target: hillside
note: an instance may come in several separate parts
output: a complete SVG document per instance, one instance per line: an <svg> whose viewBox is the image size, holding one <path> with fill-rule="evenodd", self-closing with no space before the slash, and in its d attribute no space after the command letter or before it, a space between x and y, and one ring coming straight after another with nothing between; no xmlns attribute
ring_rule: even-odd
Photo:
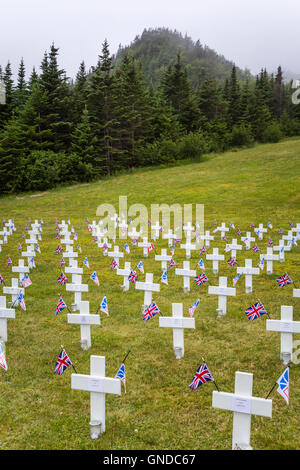
<svg viewBox="0 0 300 470"><path fill-rule="evenodd" d="M19 244L26 223L42 217L44 221L40 253L36 258L36 268L30 274L32 285L26 289L26 312L17 307L16 318L8 321L8 342L6 348L8 371L0 370L1 399L0 404L0 449L150 449L231 449L232 413L211 408L213 383L206 383L193 393L188 387L203 356L221 391L234 392L234 371L253 372L253 395L264 398L284 369L279 357L280 339L279 334L266 331L266 315L252 322L247 321L244 310L258 299L262 300L273 319L280 319L280 305L294 305L294 320L300 320L299 299L293 298L291 285L281 289L276 284L276 278L286 272L300 285L300 243L286 254L285 264L275 263L273 275L267 275L265 271L253 280L254 293L245 295L243 277L236 286L237 296L229 298L227 315L218 319L216 315L217 298L207 294L207 285L197 286L192 282L190 292L183 294L182 282L172 269L168 272L169 286L161 284L160 291L153 296L163 315L171 315L171 302L183 303L184 315L189 317L188 308L200 297L200 303L194 314L196 330L185 330L185 357L179 361L175 359L172 347L172 330L158 327L158 315L146 323L141 320L142 291L136 291L131 284L129 292L121 292L122 278L110 269L110 261L94 243L85 223L86 218L99 221L95 211L101 203L110 203L118 210L119 195L128 196L128 204L143 203L150 210L151 204L204 204L205 230L212 230L214 220L228 224L232 221L245 234L251 224L272 222L273 228L259 245L262 253L266 252L268 235L277 245L279 228L289 231L289 221L300 222L299 167L300 139L291 139L275 144L259 145L250 149L210 156L203 162L168 168L145 169L92 183L59 188L42 193L13 195L0 198L0 220L12 218L17 228L0 254L0 272L9 286L13 276L6 264L9 255L17 265ZM68 325L66 309L55 317L54 312L59 293L69 306L75 297L58 283L60 256L54 252L59 242L56 238L56 219L67 221L70 216L83 251L78 256L79 267L87 255L91 269L84 268L84 284L92 270L96 270L100 281L99 287L89 280L89 292L83 294L83 300L90 300L90 313L95 313L103 295L108 297L109 317L101 313L101 326L92 326L92 347L87 351L81 351L79 325ZM79 374L90 374L90 354L106 357L106 375L114 377L126 352L132 350L126 362L126 394L106 396L106 432L99 440L91 441L89 433L89 393L71 389L71 370L67 369L61 377L52 373L62 344L66 349ZM291 389L290 404L288 408L279 393L273 392L273 419L252 417L251 443L254 449L300 449L299 421L300 365L291 364L290 373ZM161 269L152 252L147 259L142 258L142 249L130 246L131 253L124 256L134 266L143 259L146 272L152 272L156 283L160 281ZM220 264L220 275L227 276L230 287L237 270L227 265L226 260ZM256 266L260 254L243 250L238 256L239 265L244 266L245 258L251 257ZM204 259L210 285L218 284L218 275L213 275L211 263ZM176 265L181 267L186 254L183 249L176 248L174 258ZM168 246L166 241L161 239L155 243L156 254ZM199 250L192 251L191 266L196 266L199 259ZM218 234L214 246L224 253L224 243ZM237 238L235 230L231 230L227 239ZM116 240L122 252L124 242ZM139 281L145 278L139 272Z"/></svg>
<svg viewBox="0 0 300 470"><path fill-rule="evenodd" d="M187 68L189 77L195 87L207 77L223 80L229 77L234 64L230 61L207 46L201 44L200 40L194 42L191 38L176 31L172 31L166 28L151 29L144 30L141 36L137 36L129 46L120 46L115 58L116 63L127 53L133 54L135 58L141 62L147 82L151 82L155 85L159 82L162 75L168 65L175 62L179 50L182 55L182 62ZM250 76L250 72L238 69L238 78L243 80Z"/></svg>

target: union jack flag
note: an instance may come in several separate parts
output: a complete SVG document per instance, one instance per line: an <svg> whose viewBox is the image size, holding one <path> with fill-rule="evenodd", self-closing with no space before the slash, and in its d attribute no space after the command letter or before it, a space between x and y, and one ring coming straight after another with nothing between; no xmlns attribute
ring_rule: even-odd
<svg viewBox="0 0 300 470"><path fill-rule="evenodd" d="M192 306L189 307L189 311L190 317L192 317L194 313L195 310L199 304L200 300L201 299L197 299Z"/></svg>
<svg viewBox="0 0 300 470"><path fill-rule="evenodd" d="M256 245L255 244L252 248L252 249L255 253L259 251L259 247Z"/></svg>
<svg viewBox="0 0 300 470"><path fill-rule="evenodd" d="M169 269L174 266L175 266L175 260L174 262L173 257L170 261L169 266L168 264L168 269Z"/></svg>
<svg viewBox="0 0 300 470"><path fill-rule="evenodd" d="M250 228L256 227L254 226L256 225L252 222L250 226Z"/></svg>
<svg viewBox="0 0 300 470"><path fill-rule="evenodd" d="M207 382L214 381L213 377L208 368L206 364L207 363L202 363L197 370L194 376L192 381L188 387L195 391L199 386Z"/></svg>
<svg viewBox="0 0 300 470"><path fill-rule="evenodd" d="M126 380L125 371L125 367L124 363L122 363L116 375L115 374L115 378L119 378L123 383L124 385L124 390L126 394Z"/></svg>
<svg viewBox="0 0 300 470"><path fill-rule="evenodd" d="M268 245L269 247L272 246L273 242L270 238L268 241Z"/></svg>
<svg viewBox="0 0 300 470"><path fill-rule="evenodd" d="M56 250L56 254L57 253L59 254L63 251L61 246L59 245Z"/></svg>
<svg viewBox="0 0 300 470"><path fill-rule="evenodd" d="M54 372L55 373L59 375L62 375L65 370L72 365L72 363L68 355L65 350L63 348L57 359Z"/></svg>
<svg viewBox="0 0 300 470"><path fill-rule="evenodd" d="M135 283L137 279L137 275L136 271L132 270L129 275L128 278L129 282L134 283Z"/></svg>
<svg viewBox="0 0 300 470"><path fill-rule="evenodd" d="M147 321L152 318L158 313L161 311L159 309L155 302L152 302L144 311L142 317L143 321Z"/></svg>
<svg viewBox="0 0 300 470"><path fill-rule="evenodd" d="M61 274L57 280L58 283L62 285L66 284L67 280L67 278L64 273L61 273Z"/></svg>
<svg viewBox="0 0 300 470"><path fill-rule="evenodd" d="M117 268L118 266L118 265L115 259L113 259L111 263L110 268L113 270Z"/></svg>
<svg viewBox="0 0 300 470"><path fill-rule="evenodd" d="M60 262L60 267L62 267L65 263L65 261L63 257Z"/></svg>
<svg viewBox="0 0 300 470"><path fill-rule="evenodd" d="M248 308L245 312L246 315L250 322L251 321L252 321L267 313L267 312L263 304L259 301Z"/></svg>
<svg viewBox="0 0 300 470"><path fill-rule="evenodd" d="M293 282L289 276L287 275L289 274L284 274L284 275L277 279L276 280L278 284L279 287L283 287L287 285L292 283Z"/></svg>
<svg viewBox="0 0 300 470"><path fill-rule="evenodd" d="M56 309L54 315L57 316L60 312L66 308L67 308L67 306L63 300L62 297L59 297L59 301L56 307Z"/></svg>
<svg viewBox="0 0 300 470"><path fill-rule="evenodd" d="M148 248L148 253L153 250L154 250L154 246L153 243L151 243Z"/></svg>
<svg viewBox="0 0 300 470"><path fill-rule="evenodd" d="M13 264L13 263L10 257L9 256L7 263L7 267Z"/></svg>
<svg viewBox="0 0 300 470"><path fill-rule="evenodd" d="M4 281L4 279L0 273L0 286Z"/></svg>
<svg viewBox="0 0 300 470"><path fill-rule="evenodd" d="M277 389L277 391L285 400L288 406L289 402L289 367L287 367L281 376L277 381L277 383L279 386Z"/></svg>
<svg viewBox="0 0 300 470"><path fill-rule="evenodd" d="M30 286L32 283L28 275L26 273L21 281L24 288Z"/></svg>
<svg viewBox="0 0 300 470"><path fill-rule="evenodd" d="M233 267L234 266L237 264L236 260L234 258L230 258L227 262L227 264L228 264Z"/></svg>
<svg viewBox="0 0 300 470"><path fill-rule="evenodd" d="M241 230L239 228L236 233L239 235L241 234Z"/></svg>
<svg viewBox="0 0 300 470"><path fill-rule="evenodd" d="M98 287L99 285L99 281L96 271L95 271L91 274L90 279L91 279L95 282Z"/></svg>
<svg viewBox="0 0 300 470"><path fill-rule="evenodd" d="M204 253L205 251L206 253L206 248L204 245L201 250L200 248L200 255Z"/></svg>
<svg viewBox="0 0 300 470"><path fill-rule="evenodd" d="M26 311L26 307L24 299L24 295L21 291L17 299L17 301L21 308L25 311Z"/></svg>
<svg viewBox="0 0 300 470"><path fill-rule="evenodd" d="M7 364L5 356L5 353L2 343L0 343L0 365L3 369L7 371Z"/></svg>
<svg viewBox="0 0 300 470"><path fill-rule="evenodd" d="M61 238L61 234L59 233L57 233L56 238L56 239L60 239Z"/></svg>
<svg viewBox="0 0 300 470"><path fill-rule="evenodd" d="M194 278L194 280L196 284L197 286L198 284L198 286L203 284L208 281L208 279L205 273L202 274Z"/></svg>

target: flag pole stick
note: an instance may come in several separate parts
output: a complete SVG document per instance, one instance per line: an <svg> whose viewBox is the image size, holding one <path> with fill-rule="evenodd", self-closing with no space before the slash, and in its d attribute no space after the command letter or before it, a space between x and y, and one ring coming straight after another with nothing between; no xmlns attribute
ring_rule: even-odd
<svg viewBox="0 0 300 470"><path fill-rule="evenodd" d="M269 399L268 398L271 394L277 384L277 382L275 382L275 384L273 386L265 399Z"/></svg>
<svg viewBox="0 0 300 470"><path fill-rule="evenodd" d="M130 349L126 354L122 362L124 364L126 359L130 353L131 351Z"/></svg>

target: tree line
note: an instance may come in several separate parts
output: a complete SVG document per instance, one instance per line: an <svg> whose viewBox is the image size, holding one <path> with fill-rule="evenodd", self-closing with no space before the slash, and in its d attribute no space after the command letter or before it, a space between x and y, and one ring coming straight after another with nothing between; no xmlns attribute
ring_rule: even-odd
<svg viewBox="0 0 300 470"><path fill-rule="evenodd" d="M116 65L109 51L109 45L105 39L96 65L87 71L83 61L73 83L58 65L58 49L53 43L42 59L39 73L34 69L27 81L24 60L20 63L16 84L13 79L10 62L3 70L0 66L0 78L4 83L6 91L6 103L0 106L0 193L47 189L63 183L86 182L137 167L162 164L170 164L183 159L201 159L202 155L209 152L220 152L234 147L249 146L256 142L275 142L286 136L300 135L300 107L292 104L291 96L293 91L290 83L285 83L280 66L275 75L264 70L255 78L240 81L237 76L237 69L233 65L230 77L221 83L212 77L202 77L197 86L191 84L186 67L182 65L180 51L175 62L166 68L157 86L147 84L141 65L128 51Z"/></svg>

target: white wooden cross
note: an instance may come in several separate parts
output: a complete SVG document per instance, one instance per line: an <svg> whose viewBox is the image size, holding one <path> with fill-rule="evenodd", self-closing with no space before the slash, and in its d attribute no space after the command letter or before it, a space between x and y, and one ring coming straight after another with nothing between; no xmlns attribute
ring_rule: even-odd
<svg viewBox="0 0 300 470"><path fill-rule="evenodd" d="M103 248L103 246L104 246L108 247L104 250L103 249L103 254L104 256L108 256L108 249L110 249L112 245L108 242L108 238L106 237L104 237L103 242L98 242L98 246L99 248Z"/></svg>
<svg viewBox="0 0 300 470"><path fill-rule="evenodd" d="M167 268L167 262L170 261L171 261L172 257L173 256L167 255L167 250L165 249L161 249L161 255L155 255L155 260L157 261L161 261L161 268L164 272Z"/></svg>
<svg viewBox="0 0 300 470"><path fill-rule="evenodd" d="M11 303L7 303L11 306L15 305L15 304L20 293L22 293L24 296L25 290L26 289L19 287L19 279L17 278L12 278L11 281L11 286L4 286L3 289L3 293L6 294L11 295Z"/></svg>
<svg viewBox="0 0 300 470"><path fill-rule="evenodd" d="M248 250L249 250L251 246L251 242L255 242L255 237L250 236L253 234L250 232L246 232L246 237L241 237L241 242L242 240L245 244L245 249Z"/></svg>
<svg viewBox="0 0 300 470"><path fill-rule="evenodd" d="M105 394L114 394L121 395L121 380L117 378L107 378L105 375L105 356L100 356L90 355L90 375L76 374L71 374L71 388L75 390L82 390L90 392L90 422L91 438L94 439L106 431L105 414Z"/></svg>
<svg viewBox="0 0 300 470"><path fill-rule="evenodd" d="M187 238L185 243L181 244L180 243L180 248L185 249L186 251L186 258L189 259L191 258L191 250L196 250L196 245L191 243L191 242L190 238Z"/></svg>
<svg viewBox="0 0 300 470"><path fill-rule="evenodd" d="M32 264L31 259L35 257L36 256L36 252L34 250L30 251L30 247L27 251L23 252L21 252L21 256L23 257L27 257L27 261L29 268L32 268L33 266L33 262Z"/></svg>
<svg viewBox="0 0 300 470"><path fill-rule="evenodd" d="M157 220L155 224L156 225L151 225L151 228L152 238L155 238L155 241L158 237L159 238L161 226ZM154 234L153 236L153 232L155 232Z"/></svg>
<svg viewBox="0 0 300 470"><path fill-rule="evenodd" d="M130 286L128 276L130 275L131 269L131 263L129 262L125 262L125 264L124 269L117 269L117 275L119 275L123 276L123 284L121 287L123 291L128 291Z"/></svg>
<svg viewBox="0 0 300 470"><path fill-rule="evenodd" d="M265 228L264 229L263 224L258 224L260 225L256 228L254 228L254 229L257 234L258 231L258 238L259 240L263 240L263 234L267 232L267 228Z"/></svg>
<svg viewBox="0 0 300 470"><path fill-rule="evenodd" d="M36 221L32 224L31 225L32 229L35 231L41 231L42 233L42 228L40 222L39 224L38 220L34 220Z"/></svg>
<svg viewBox="0 0 300 470"><path fill-rule="evenodd" d="M8 243L8 236L7 238L8 232L6 226L5 228L4 226L2 231L0 231L0 236L4 237L3 238L3 242L4 244Z"/></svg>
<svg viewBox="0 0 300 470"><path fill-rule="evenodd" d="M256 415L272 418L272 400L252 396L253 380L253 374L236 371L235 376L235 394L223 392L213 391L212 400L212 407L215 408L222 409L234 412L233 421L232 450L253 450L250 444L251 424L251 415Z"/></svg>
<svg viewBox="0 0 300 470"><path fill-rule="evenodd" d="M15 273L19 273L19 281L20 285L25 273L28 274L30 269L29 270L29 266L24 266L24 261L23 259L19 259L18 264L18 266L12 266L12 272Z"/></svg>
<svg viewBox="0 0 300 470"><path fill-rule="evenodd" d="M177 237L177 235L172 233L174 232L171 230L173 229L169 229L168 233L163 234L163 239L168 239L168 246L171 247L173 246L173 239L174 241Z"/></svg>
<svg viewBox="0 0 300 470"><path fill-rule="evenodd" d="M191 234L194 230L195 228L191 223L189 220L186 226L185 224L183 227L184 232L186 232L186 240L191 240Z"/></svg>
<svg viewBox="0 0 300 470"><path fill-rule="evenodd" d="M144 303L142 308L143 310L147 307L152 303L152 292L160 292L160 284L156 283L153 283L153 273L146 273L145 282L136 281L135 286L136 290L143 290L144 292Z"/></svg>
<svg viewBox="0 0 300 470"><path fill-rule="evenodd" d="M79 308L79 304L80 306L82 292L88 292L88 284L83 284L81 283L82 277L81 275L75 274L73 276L72 283L67 283L66 286L66 291L69 291L74 292L74 304L72 304L72 307L73 311L77 311Z"/></svg>
<svg viewBox="0 0 300 470"><path fill-rule="evenodd" d="M288 242L288 246L292 247L292 240L296 237L293 234L292 230L290 230L287 235L283 235L282 238L282 239L287 241Z"/></svg>
<svg viewBox="0 0 300 470"><path fill-rule="evenodd" d="M183 318L183 305L179 303L172 303L172 317L159 317L159 327L164 327L173 328L173 348L175 355L176 359L181 359L184 355L184 328L191 328L195 329L195 318Z"/></svg>
<svg viewBox="0 0 300 470"><path fill-rule="evenodd" d="M264 258L267 263L267 274L272 274L273 272L273 261L279 261L279 255L274 255L273 253L273 249L272 247L268 247L267 250L267 254L262 254L260 255L260 259Z"/></svg>
<svg viewBox="0 0 300 470"><path fill-rule="evenodd" d="M261 270L257 267L252 267L252 259L245 259L245 267L237 267L237 273L240 274L244 274L245 276L245 292L247 293L251 293L252 291L252 276L255 275L259 275Z"/></svg>
<svg viewBox="0 0 300 470"><path fill-rule="evenodd" d="M293 232L291 233L296 232L295 236L298 241L300 238L300 223L298 223L297 222L296 227L294 227L290 230Z"/></svg>
<svg viewBox="0 0 300 470"><path fill-rule="evenodd" d="M236 254L237 250L242 250L242 245L237 244L237 239L232 239L232 240L231 244L227 244L226 246L227 250L225 251L231 251L231 257L236 258Z"/></svg>
<svg viewBox="0 0 300 470"><path fill-rule="evenodd" d="M214 240L214 236L210 235L210 231L209 230L205 232L205 235L200 235L200 239L203 240L206 247L207 248L211 247L210 246L210 241L213 241Z"/></svg>
<svg viewBox="0 0 300 470"><path fill-rule="evenodd" d="M66 245L66 251L69 252L71 245L75 244L74 243L74 240L70 239L70 235L69 233L64 235L64 239L61 239L61 244Z"/></svg>
<svg viewBox="0 0 300 470"><path fill-rule="evenodd" d="M191 270L190 267L190 262L188 261L184 261L183 264L183 269L179 268L176 268L175 270L175 274L181 276L183 276L183 288L184 292L189 292L190 290L190 278L192 277L196 277L196 270Z"/></svg>
<svg viewBox="0 0 300 470"><path fill-rule="evenodd" d="M235 296L236 294L236 289L234 288L227 287L227 277L225 277L221 276L220 278L219 276L219 286L208 286L208 294L214 295L218 295L218 307L217 311L218 313L218 317L219 317L226 314L227 312L227 296Z"/></svg>
<svg viewBox="0 0 300 470"><path fill-rule="evenodd" d="M72 274L72 283L74 283L74 275L82 275L83 273L83 268L80 268L79 269L77 260L73 259L71 259L70 262L70 266L65 267L65 273L68 274Z"/></svg>
<svg viewBox="0 0 300 470"><path fill-rule="evenodd" d="M213 274L217 274L218 272L219 265L219 261L223 261L224 259L224 255L220 255L219 252L219 248L213 248L213 254L206 254L206 259L208 260L212 260L213 262Z"/></svg>
<svg viewBox="0 0 300 470"><path fill-rule="evenodd" d="M300 289L295 289L294 287L293 292L293 297L299 298L300 296Z"/></svg>
<svg viewBox="0 0 300 470"><path fill-rule="evenodd" d="M120 221L119 224L119 238L123 239L127 237L127 235L126 233L128 229L128 225L125 220L126 219L122 219L121 223Z"/></svg>
<svg viewBox="0 0 300 470"><path fill-rule="evenodd" d="M68 314L67 319L68 317L68 323L73 324L79 324L81 332L81 338L80 343L83 350L88 350L91 346L91 325L100 325L100 315L93 314L95 315L90 314L89 305L89 301L81 301L79 304L79 308L80 314Z"/></svg>
<svg viewBox="0 0 300 470"><path fill-rule="evenodd" d="M143 237L143 242L138 242L138 247L142 247L143 249L143 255L144 257L148 257L148 249L151 244L151 243L148 242L148 238L147 237Z"/></svg>
<svg viewBox="0 0 300 470"><path fill-rule="evenodd" d="M285 251L291 251L291 247L290 245L286 246L285 243L285 241L281 239L280 241L279 239L279 243L278 245L273 247L273 250L279 252L279 259L281 263L285 261Z"/></svg>
<svg viewBox="0 0 300 470"><path fill-rule="evenodd" d="M108 252L108 256L111 257L112 257L116 260L118 267L119 265L119 259L124 257L124 253L120 252L119 250L119 246L114 246L114 250L112 252Z"/></svg>
<svg viewBox="0 0 300 470"><path fill-rule="evenodd" d="M139 238L142 232L140 231L139 233L136 229L136 227L133 227L131 231L127 233L129 234L128 235L131 239L135 238Z"/></svg>
<svg viewBox="0 0 300 470"><path fill-rule="evenodd" d="M221 238L223 239L225 237L225 233L229 231L229 229L223 221L220 227L218 227L218 229L221 233Z"/></svg>
<svg viewBox="0 0 300 470"><path fill-rule="evenodd" d="M7 308L6 307L6 297L4 296L0 296L0 341L5 342L7 342L7 319L14 319L15 317L15 309Z"/></svg>
<svg viewBox="0 0 300 470"><path fill-rule="evenodd" d="M68 258L69 260L69 266L71 266L71 263L74 258L78 258L78 252L74 252L73 250L73 246L69 246L68 249L68 251L64 252L63 251L62 257L64 258Z"/></svg>
<svg viewBox="0 0 300 470"><path fill-rule="evenodd" d="M287 365L292 360L293 344L293 333L300 333L300 321L293 321L293 306L281 306L281 320L273 320L267 319L266 324L266 329L269 331L275 331L281 333L281 359L283 364Z"/></svg>

